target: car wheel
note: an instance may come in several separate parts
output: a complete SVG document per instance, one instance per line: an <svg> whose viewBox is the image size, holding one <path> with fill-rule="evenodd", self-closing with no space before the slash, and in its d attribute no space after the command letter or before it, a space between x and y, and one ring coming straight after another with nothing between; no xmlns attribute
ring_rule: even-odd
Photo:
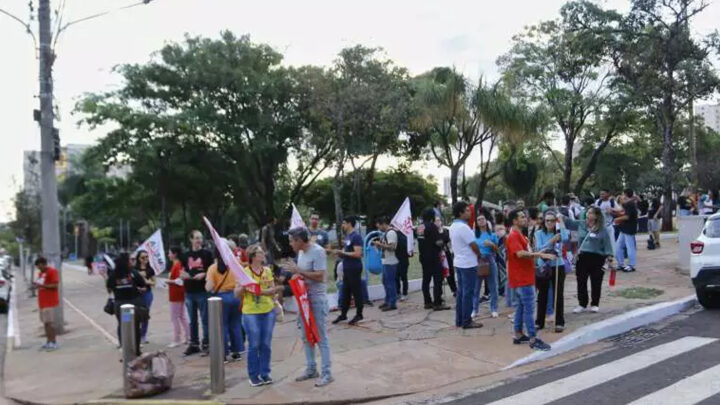
<svg viewBox="0 0 720 405"><path fill-rule="evenodd" d="M0 313L4 314L8 312L8 302L0 299Z"/></svg>
<svg viewBox="0 0 720 405"><path fill-rule="evenodd" d="M712 291L708 291L701 288L696 288L696 294L699 302L705 309L720 309L720 293Z"/></svg>

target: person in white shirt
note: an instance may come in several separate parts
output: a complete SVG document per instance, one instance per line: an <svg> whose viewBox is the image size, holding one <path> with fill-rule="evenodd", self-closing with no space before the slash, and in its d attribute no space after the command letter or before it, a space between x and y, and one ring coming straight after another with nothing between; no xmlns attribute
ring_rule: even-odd
<svg viewBox="0 0 720 405"><path fill-rule="evenodd" d="M453 207L454 221L449 231L451 244L454 255L454 266L458 286L457 290L456 313L455 325L466 329L481 328L482 324L472 320L472 301L474 288L478 274L478 259L480 255L480 251L477 245L475 235L468 223L471 218L471 207L465 202L457 202Z"/></svg>

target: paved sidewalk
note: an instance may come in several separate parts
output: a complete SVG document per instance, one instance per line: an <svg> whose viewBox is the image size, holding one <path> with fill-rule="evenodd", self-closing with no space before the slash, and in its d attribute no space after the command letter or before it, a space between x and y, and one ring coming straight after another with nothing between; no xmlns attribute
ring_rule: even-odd
<svg viewBox="0 0 720 405"><path fill-rule="evenodd" d="M257 388L248 387L245 360L226 366L226 393L213 399L209 392L209 366L207 357L181 358L182 347L168 351L178 369L173 390L153 399L211 399L231 403L310 403L355 401L386 398L435 389L464 380L498 373L502 368L531 353L527 346L511 345L511 323L506 316L513 311L502 304L500 319L490 319L487 304L483 304L480 317L485 326L479 330L463 331L454 327L454 311L433 312L422 309L422 295L416 292L393 313L381 313L376 307L366 309L366 321L355 327L333 325L329 327L333 359L334 384L321 389L315 388L311 382L295 383L294 378L303 372L305 358L294 315L288 315L284 323L276 325L273 341L273 369L274 385ZM66 307L67 333L59 338L62 349L53 353L42 353L36 349L43 343L34 300L18 290L18 313L22 334L22 347L7 354L5 392L8 397L36 403L65 403L122 397L119 354L112 342L115 332L115 319L101 312L105 297L101 279L66 265L64 272L65 296L74 308ZM629 274L619 273L616 287L610 292L605 279L600 314L571 314L576 304L576 284L571 274L566 281L566 334L580 327L641 306L685 297L693 292L688 276L677 271L677 242L668 240L660 250L639 252L638 272ZM155 296L149 338L151 343L144 351L160 349L171 340L166 290L157 290ZM644 299L623 297L623 290L633 287L650 287L663 291L659 296ZM542 337L550 343L565 335L543 331Z"/></svg>

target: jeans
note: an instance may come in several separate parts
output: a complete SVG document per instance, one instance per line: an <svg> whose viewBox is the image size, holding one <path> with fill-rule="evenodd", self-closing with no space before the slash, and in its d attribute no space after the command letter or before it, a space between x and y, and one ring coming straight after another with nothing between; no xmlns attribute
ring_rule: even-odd
<svg viewBox="0 0 720 405"><path fill-rule="evenodd" d="M471 315L472 311L472 300L476 284L478 267L462 268L455 268L458 286L456 301L456 312L455 323L457 327L463 327L471 323L472 319Z"/></svg>
<svg viewBox="0 0 720 405"><path fill-rule="evenodd" d="M152 289L149 289L143 293L141 297L143 302L147 309L149 314L154 297L153 294ZM141 323L141 337L143 341L146 339L149 323L149 319Z"/></svg>
<svg viewBox="0 0 720 405"><path fill-rule="evenodd" d="M203 291L201 292L186 292L185 302L190 320L190 329L191 333L190 340L190 344L197 346L200 344L199 337L199 333L198 312L200 317L200 322L202 322L203 332L202 344L207 347L208 343L208 318L207 303L208 293Z"/></svg>
<svg viewBox="0 0 720 405"><path fill-rule="evenodd" d="M345 271L343 274L343 283L341 309L342 316L347 316L350 306L351 296L355 298L356 314L358 316L363 316L363 311L364 301L361 275L361 271Z"/></svg>
<svg viewBox="0 0 720 405"><path fill-rule="evenodd" d="M184 333L185 341L189 341L190 337L189 326L186 308L185 307L184 302L169 302L171 322L173 326L173 342L182 342L182 333Z"/></svg>
<svg viewBox="0 0 720 405"><path fill-rule="evenodd" d="M408 282L408 276L409 260L400 260L398 267L396 281L396 290L399 296L402 292L402 295L407 296L408 294L409 283Z"/></svg>
<svg viewBox="0 0 720 405"><path fill-rule="evenodd" d="M580 253L576 267L577 285L577 290L579 305L584 308L588 306L588 295L587 282L589 277L591 284L591 306L599 306L599 302L601 295L602 284L604 273L602 267L605 261L605 257L601 255L593 253Z"/></svg>
<svg viewBox="0 0 720 405"><path fill-rule="evenodd" d="M691 214L691 210L685 209L678 209L678 216L690 216Z"/></svg>
<svg viewBox="0 0 720 405"><path fill-rule="evenodd" d="M236 353L244 352L244 343L245 337L243 332L242 319L240 308L240 300L235 297L233 291L219 293L218 295L222 300L222 318L224 334L224 340L226 348L225 353L226 355L231 352Z"/></svg>
<svg viewBox="0 0 720 405"><path fill-rule="evenodd" d="M438 258L435 260L426 259L421 262L423 271L422 284L422 289L425 305L441 305L442 287L442 266ZM431 297L429 288L431 280L433 284L433 295Z"/></svg>
<svg viewBox="0 0 720 405"><path fill-rule="evenodd" d="M523 333L523 323L527 331L527 336L531 338L535 338L536 334L534 321L535 305L535 287L532 285L515 288L513 288L516 298L516 308L514 320L514 331L517 333Z"/></svg>
<svg viewBox="0 0 720 405"><path fill-rule="evenodd" d="M557 271L557 286L555 286L556 275L554 268L549 278L536 278L536 285L538 292L538 304L536 320L536 324L540 327L544 327L545 323L546 315L550 316L549 307L555 300L554 307L557 314L556 319L556 325L561 326L565 326L564 313L564 284L566 276L564 269L561 265ZM557 295L553 294L557 290Z"/></svg>
<svg viewBox="0 0 720 405"><path fill-rule="evenodd" d="M331 376L331 351L327 334L327 326L326 322L328 311L327 300L325 296L310 297L310 303L319 334L320 341L318 343L320 350L322 365L322 376ZM298 323L302 333L306 360L306 371L307 375L311 375L317 372L317 363L315 357L315 347L308 344L304 325L300 317Z"/></svg>
<svg viewBox="0 0 720 405"><path fill-rule="evenodd" d="M262 314L244 314L242 317L242 323L247 334L248 344L247 364L248 374L250 378L263 376L268 377L271 371L270 367L271 359L271 347L272 335L275 322L275 313L272 309L270 312Z"/></svg>
<svg viewBox="0 0 720 405"><path fill-rule="evenodd" d="M498 308L498 270L494 255L489 255L487 256L483 255L483 259L487 259L489 261L490 275L485 277L477 277L473 294L473 299L472 304L473 312L477 313L478 311L480 293L483 282L489 287L490 307L491 312L497 312Z"/></svg>
<svg viewBox="0 0 720 405"><path fill-rule="evenodd" d="M635 268L636 264L636 246L635 235L628 234L621 232L618 239L615 254L617 262L620 267L624 267L624 251L627 247L627 253L629 260L629 265Z"/></svg>
<svg viewBox="0 0 720 405"><path fill-rule="evenodd" d="M396 284L397 278L398 264L383 264L383 270L382 279L385 292L385 304L390 307L396 307L397 301L397 293Z"/></svg>

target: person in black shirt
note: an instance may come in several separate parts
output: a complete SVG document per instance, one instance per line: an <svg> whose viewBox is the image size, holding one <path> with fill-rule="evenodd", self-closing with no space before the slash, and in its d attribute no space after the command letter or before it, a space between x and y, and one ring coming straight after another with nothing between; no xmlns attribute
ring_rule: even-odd
<svg viewBox="0 0 720 405"><path fill-rule="evenodd" d="M631 189L627 189L621 197L620 201L623 207L624 214L614 220L619 230L619 235L617 239L616 252L616 258L618 263L619 269L625 272L631 272L635 271L636 261L636 244L635 237L638 227L638 210L633 197L634 193ZM624 266L624 253L626 248L629 261L629 266Z"/></svg>
<svg viewBox="0 0 720 405"><path fill-rule="evenodd" d="M340 304L341 308L341 314L331 323L335 324L347 320L347 316L350 306L351 296L355 299L356 311L356 315L349 322L350 325L355 325L364 319L363 314L364 299L362 289L362 275L363 267L362 263L363 249L363 240L356 228L357 222L357 218L353 216L347 216L342 223L342 229L346 236L344 245L342 250L336 249L331 251L339 258L342 259L343 275L342 295L343 299Z"/></svg>
<svg viewBox="0 0 720 405"><path fill-rule="evenodd" d="M637 200L638 218L638 232L643 233L648 232L649 210L649 203L647 199L643 195L639 195Z"/></svg>
<svg viewBox="0 0 720 405"><path fill-rule="evenodd" d="M207 301L208 293L205 288L205 280L207 270L214 260L211 252L203 248L203 236L200 231L195 230L190 233L190 239L192 250L186 253L182 261L183 267L181 275L185 288L185 301L190 320L191 339L188 347L184 353L187 356L201 352L199 337L198 312L203 326L202 353L208 355L208 343L209 339Z"/></svg>
<svg viewBox="0 0 720 405"><path fill-rule="evenodd" d="M149 313L154 298L152 289L155 285L155 273L150 265L148 252L144 250L141 250L137 252L136 270L144 279L147 285L146 287L140 289L142 300ZM142 343L147 345L147 334L149 323L149 318L142 322L141 331Z"/></svg>
<svg viewBox="0 0 720 405"><path fill-rule="evenodd" d="M648 225L649 231L653 238L655 243L656 248L660 248L660 232L662 221L662 211L663 207L658 197L653 197L650 204L648 212Z"/></svg>
<svg viewBox="0 0 720 405"><path fill-rule="evenodd" d="M423 270L422 289L425 305L425 309L444 310L451 309L442 303L442 265L440 261L440 254L443 244L438 228L435 224L435 211L431 208L423 212L423 237L419 241L420 260ZM433 295L431 299L429 286L432 279L433 285Z"/></svg>
<svg viewBox="0 0 720 405"><path fill-rule="evenodd" d="M146 319L148 314L141 297L141 293L139 289L147 287L144 278L135 270L130 267L130 258L128 253L121 253L114 263L110 263L110 270L106 282L106 286L109 292L114 296L115 302L114 312L118 323L117 329L118 337L118 342L121 342L121 335L120 331L121 319L121 306L127 304L135 305L135 349L137 357L141 354L140 345L141 323Z"/></svg>

